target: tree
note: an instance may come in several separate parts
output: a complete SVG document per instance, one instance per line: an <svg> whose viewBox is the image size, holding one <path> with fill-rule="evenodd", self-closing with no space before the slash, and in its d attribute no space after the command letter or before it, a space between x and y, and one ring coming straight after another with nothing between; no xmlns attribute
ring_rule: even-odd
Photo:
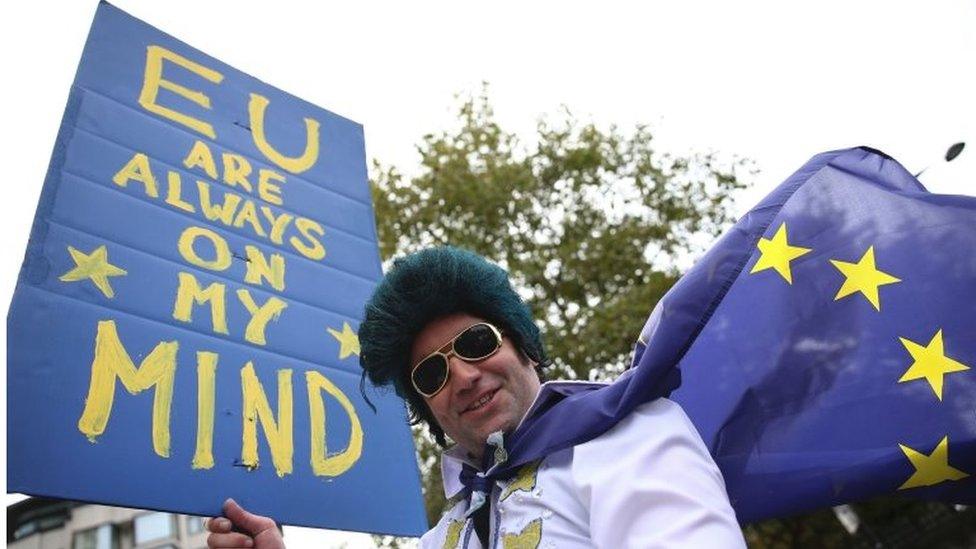
<svg viewBox="0 0 976 549"><path fill-rule="evenodd" d="M526 147L496 122L485 89L479 96L462 101L457 131L426 135L419 146L421 161L418 173L408 178L395 168L374 162L372 186L381 252L384 260L434 244L450 244L478 252L508 269L517 288L533 310L553 362L549 378L609 379L624 369L637 336L652 307L679 277L679 260L696 254L701 235L715 236L730 223L729 209L735 192L744 187L741 176L752 172L750 163L739 159L721 163L714 154L675 156L655 150L651 132L641 125L628 132L577 121L567 110L557 121L539 121L535 143ZM418 437L421 470L425 472L425 490L429 517L436 522L444 505L439 475L438 453L427 437Z"/></svg>

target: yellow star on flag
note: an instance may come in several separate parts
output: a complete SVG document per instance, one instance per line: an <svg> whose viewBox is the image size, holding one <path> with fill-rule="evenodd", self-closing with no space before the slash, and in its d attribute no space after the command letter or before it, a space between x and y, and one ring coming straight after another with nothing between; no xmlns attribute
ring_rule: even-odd
<svg viewBox="0 0 976 549"><path fill-rule="evenodd" d="M958 480L968 477L967 473L948 465L948 438L946 435L939 443L929 456L902 444L898 445L915 469L911 477L900 486L898 490L934 485L945 481Z"/></svg>
<svg viewBox="0 0 976 549"><path fill-rule="evenodd" d="M845 276L845 280L835 297L835 301L857 292L861 292L877 311L880 311L880 305L878 287L883 285L901 282L901 280L876 268L873 246L870 247L856 264L837 260L829 260Z"/></svg>
<svg viewBox="0 0 976 549"><path fill-rule="evenodd" d="M339 360L344 359L354 354L360 356L360 343L357 334L353 332L350 326L347 322L343 322L343 327L341 332L332 328L327 328L328 332L340 343Z"/></svg>
<svg viewBox="0 0 976 549"><path fill-rule="evenodd" d="M67 248L76 266L58 278L64 282L72 282L86 279L90 279L101 292L108 298L114 298L114 292L107 277L126 275L126 271L108 262L106 245L102 245L89 254L85 254L71 246Z"/></svg>
<svg viewBox="0 0 976 549"><path fill-rule="evenodd" d="M945 356L942 332L940 328L930 341L927 346L923 346L908 339L899 337L900 341L915 361L898 381L900 383L925 378L938 398L942 401L944 378L946 374L968 370L969 367L957 361Z"/></svg>
<svg viewBox="0 0 976 549"><path fill-rule="evenodd" d="M761 254L749 274L751 274L772 268L782 276L788 283L792 284L790 265L791 261L811 251L811 249L790 245L787 240L787 227L784 221L771 239L761 238L757 244Z"/></svg>

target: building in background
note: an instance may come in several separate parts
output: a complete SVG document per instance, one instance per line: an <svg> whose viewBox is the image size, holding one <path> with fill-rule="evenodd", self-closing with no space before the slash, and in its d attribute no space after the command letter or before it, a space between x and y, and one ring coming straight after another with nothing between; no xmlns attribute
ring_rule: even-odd
<svg viewBox="0 0 976 549"><path fill-rule="evenodd" d="M126 508L97 505L43 498L30 498L7 507L7 545L10 549L205 549L207 534L204 527L204 518L200 517Z"/></svg>

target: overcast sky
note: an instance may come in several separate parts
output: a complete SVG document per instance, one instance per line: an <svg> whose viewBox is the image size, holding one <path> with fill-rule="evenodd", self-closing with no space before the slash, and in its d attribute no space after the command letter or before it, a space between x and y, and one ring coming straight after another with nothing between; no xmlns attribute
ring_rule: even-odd
<svg viewBox="0 0 976 549"><path fill-rule="evenodd" d="M422 134L453 126L457 93L476 92L486 80L499 122L530 142L537 119L564 105L580 118L624 127L649 123L663 149L678 152L711 150L753 158L762 171L753 190L740 201L740 213L817 152L862 144L885 150L914 172L931 166L921 179L931 191L976 195L976 1L873 1L757 2L753 1L609 2L345 2L330 8L323 2L213 2L116 0L115 5L203 51L284 90L365 125L367 155L410 171L418 159L415 146ZM3 248L0 257L0 301L9 304L56 132L95 7L96 1L33 2L5 2L0 11L0 129L4 199L2 203ZM941 160L947 146L965 140L971 147L950 165ZM296 532L290 542L307 539Z"/></svg>

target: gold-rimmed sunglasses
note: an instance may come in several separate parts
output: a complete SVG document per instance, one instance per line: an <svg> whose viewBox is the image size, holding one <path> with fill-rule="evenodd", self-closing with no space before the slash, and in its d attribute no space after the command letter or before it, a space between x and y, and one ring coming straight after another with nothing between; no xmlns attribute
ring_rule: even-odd
<svg viewBox="0 0 976 549"><path fill-rule="evenodd" d="M494 354L502 347L502 332L490 323L480 322L464 329L443 346L421 360L412 368L410 376L412 384L416 391L428 399L440 392L447 383L450 371L449 362L450 356L455 356L467 362L474 362L486 359Z"/></svg>

